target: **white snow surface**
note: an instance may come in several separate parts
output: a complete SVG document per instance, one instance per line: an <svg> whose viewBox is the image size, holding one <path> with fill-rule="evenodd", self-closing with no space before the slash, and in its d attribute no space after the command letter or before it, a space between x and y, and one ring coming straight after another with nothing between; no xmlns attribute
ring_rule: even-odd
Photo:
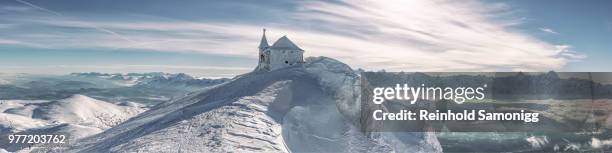
<svg viewBox="0 0 612 153"><path fill-rule="evenodd" d="M126 120L135 115L144 111L146 109L135 106L120 106L107 102L98 100L82 95L74 95L65 99L54 101L32 100L4 100L0 101L0 136L7 134L25 132L62 133L69 133L71 142L75 140L101 132ZM10 151L19 151L18 147L14 145L4 144L0 143L0 148ZM20 152L29 152L24 150Z"/></svg>
<svg viewBox="0 0 612 153"><path fill-rule="evenodd" d="M203 91L193 93L159 105L101 133L80 140L65 151L70 152L440 152L441 148L433 133L374 133L366 136L359 129L360 106L359 97L359 76L348 66L331 58L321 57L306 58L306 63L269 72L252 72L236 77L231 81ZM89 116L86 112L81 116Z"/></svg>

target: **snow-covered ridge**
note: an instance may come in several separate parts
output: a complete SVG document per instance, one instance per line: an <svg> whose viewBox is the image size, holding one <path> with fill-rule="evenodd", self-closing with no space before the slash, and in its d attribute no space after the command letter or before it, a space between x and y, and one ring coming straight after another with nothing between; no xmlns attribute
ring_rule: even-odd
<svg viewBox="0 0 612 153"><path fill-rule="evenodd" d="M330 58L318 57L316 58L307 58L304 64L294 66L268 72L252 72L237 77L228 82L204 91L196 92L174 100L157 105L125 122L94 136L83 139L69 148L67 152L240 152L395 152L437 152L441 149L433 134L416 133L394 134L379 134L365 135L359 131L359 101L358 76L349 66Z"/></svg>

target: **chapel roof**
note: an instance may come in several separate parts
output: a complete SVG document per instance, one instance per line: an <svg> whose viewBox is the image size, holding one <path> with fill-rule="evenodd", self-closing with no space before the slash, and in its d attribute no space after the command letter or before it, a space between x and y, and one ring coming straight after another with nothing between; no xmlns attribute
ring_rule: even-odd
<svg viewBox="0 0 612 153"><path fill-rule="evenodd" d="M290 40L285 36L284 36L280 38L269 48L273 49L284 50L297 50L304 51L296 45Z"/></svg>
<svg viewBox="0 0 612 153"><path fill-rule="evenodd" d="M263 29L263 35L262 37L258 48L263 49L269 47L269 45L267 41L266 34L265 36L266 29Z"/></svg>

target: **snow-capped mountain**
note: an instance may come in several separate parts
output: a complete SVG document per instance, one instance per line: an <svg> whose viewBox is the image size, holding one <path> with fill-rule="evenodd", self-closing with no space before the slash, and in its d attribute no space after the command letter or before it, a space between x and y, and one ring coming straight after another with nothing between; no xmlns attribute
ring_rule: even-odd
<svg viewBox="0 0 612 153"><path fill-rule="evenodd" d="M276 152L440 152L441 148L435 136L430 133L374 133L366 135L359 131L360 106L359 97L359 78L349 66L329 58L319 57L317 58L308 58L304 64L267 72L253 72L239 76L228 82L203 91L196 92L174 100L157 105L125 122L96 135L82 139L68 148L67 152Z"/></svg>
<svg viewBox="0 0 612 153"><path fill-rule="evenodd" d="M139 73L129 73L125 74L117 73L107 73L91 72L87 72L85 73L71 73L70 75L76 76L87 77L94 77L110 79L119 80L136 80L140 79L149 78L157 76L161 76L172 75L168 73L159 72Z"/></svg>
<svg viewBox="0 0 612 153"><path fill-rule="evenodd" d="M104 73L92 72L87 73L72 73L71 76L83 77L88 78L100 78L110 80L122 85L127 86L152 87L150 88L201 88L219 84L230 80L225 78L218 79L196 78L189 75L183 73L179 73L175 74L158 72L142 73L130 73L124 74L116 73L112 74Z"/></svg>
<svg viewBox="0 0 612 153"><path fill-rule="evenodd" d="M70 138L74 140L101 132L126 120L133 116L146 110L140 104L130 103L113 104L108 102L98 100L82 95L74 95L67 98L53 101L37 100L6 100L0 101L0 135L4 137L6 134L24 132L34 132L55 133L59 132L72 134ZM10 151L16 151L22 147L18 145L0 144L0 148Z"/></svg>
<svg viewBox="0 0 612 153"><path fill-rule="evenodd" d="M223 83L229 80L225 78L217 79L195 78L186 74L182 73L177 73L179 74L174 74L158 76L154 76L138 83L136 86L148 87L159 88L199 88L212 86Z"/></svg>

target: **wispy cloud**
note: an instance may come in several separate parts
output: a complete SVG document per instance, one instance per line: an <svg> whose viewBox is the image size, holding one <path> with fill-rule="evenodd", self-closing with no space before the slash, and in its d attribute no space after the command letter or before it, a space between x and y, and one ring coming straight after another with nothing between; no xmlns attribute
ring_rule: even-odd
<svg viewBox="0 0 612 153"><path fill-rule="evenodd" d="M566 44L554 44L538 39L513 27L522 24L524 18L515 16L510 7L502 3L484 4L480 1L432 1L422 0L406 1L400 0L384 1L345 0L340 2L312 1L298 2L295 10L287 13L287 20L268 24L215 21L174 21L138 20L105 20L61 18L12 19L16 22L24 22L57 29L56 33L44 33L11 35L12 39L23 40L33 44L43 44L47 47L60 48L106 48L112 50L131 50L129 49L181 52L200 52L211 54L238 56L256 59L256 49L261 29L265 27L269 29L269 38L277 38L285 34L304 49L308 56L327 56L339 59L355 67L370 69L385 69L399 71L479 71L518 70L531 71L559 69L571 61L577 60L585 56L571 50ZM117 35L84 30L99 26L95 30L105 29L121 36L129 37L129 41L117 39ZM45 35L57 35L54 39L36 38Z"/></svg>
<svg viewBox="0 0 612 153"><path fill-rule="evenodd" d="M1 39L0 40L0 44L23 44L23 42L13 40Z"/></svg>
<svg viewBox="0 0 612 153"><path fill-rule="evenodd" d="M586 58L586 55L580 54L572 50L573 46L567 45L556 45L555 48L556 48L556 52L562 57L564 57L568 60L573 61L577 61Z"/></svg>
<svg viewBox="0 0 612 153"><path fill-rule="evenodd" d="M22 12L31 10L31 7L19 6L15 6L10 5L6 6L0 6L0 12Z"/></svg>
<svg viewBox="0 0 612 153"><path fill-rule="evenodd" d="M539 30L547 33L554 34L559 34L559 33L553 30L554 29L546 28L538 28Z"/></svg>
<svg viewBox="0 0 612 153"><path fill-rule="evenodd" d="M0 38L0 45L11 45L24 46L38 48L49 48L44 45L32 43L24 41L17 40L5 39Z"/></svg>
<svg viewBox="0 0 612 153"><path fill-rule="evenodd" d="M101 32L110 34L125 41L131 42L134 43L134 41L130 39L111 30L100 27L94 24L91 24L87 22L77 22L82 25L79 26L84 26L88 28L91 28L97 30ZM31 3L24 0L16 0L16 1L32 8L52 14L56 16L57 17L61 17L63 18L66 17L62 14L58 12L39 6Z"/></svg>
<svg viewBox="0 0 612 153"><path fill-rule="evenodd" d="M48 9L38 6L23 0L15 0L18 2L26 5L35 9L37 9L43 11L59 16L63 16L62 14Z"/></svg>

